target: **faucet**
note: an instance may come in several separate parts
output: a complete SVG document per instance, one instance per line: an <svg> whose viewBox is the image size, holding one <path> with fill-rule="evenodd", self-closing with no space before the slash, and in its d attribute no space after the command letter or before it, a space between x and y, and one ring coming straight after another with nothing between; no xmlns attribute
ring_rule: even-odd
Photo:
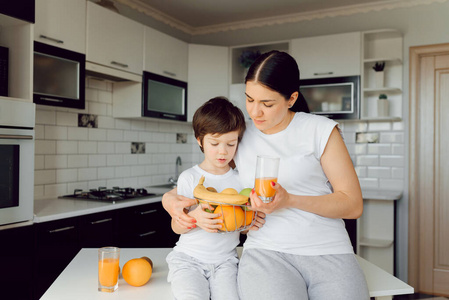
<svg viewBox="0 0 449 300"><path fill-rule="evenodd" d="M171 177L169 178L169 182L176 186L177 185L177 181L179 176L179 171L178 166L182 166L182 161L179 155L176 159L175 166L175 178Z"/></svg>

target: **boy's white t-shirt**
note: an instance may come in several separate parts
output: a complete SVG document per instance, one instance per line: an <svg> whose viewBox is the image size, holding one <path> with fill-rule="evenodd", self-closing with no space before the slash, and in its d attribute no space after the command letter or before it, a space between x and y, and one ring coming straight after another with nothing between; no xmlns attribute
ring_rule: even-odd
<svg viewBox="0 0 449 300"><path fill-rule="evenodd" d="M184 234L181 235L173 250L182 252L199 260L205 263L220 263L232 256L237 256L235 247L239 244L239 232L223 233L211 233L197 227ZM240 192L243 189L237 171L230 169L226 174L220 175L211 174L203 170L197 165L182 172L178 179L177 190L178 194L189 198L193 198L193 190L197 185L201 176L205 176L204 187L214 187L219 193L226 188L233 188ZM189 208L192 210L196 208L196 205Z"/></svg>
<svg viewBox="0 0 449 300"><path fill-rule="evenodd" d="M324 117L305 113L296 113L293 119L287 128L280 132L269 135L263 133L255 127L253 123L249 124L236 153L235 160L242 184L246 187L254 187L256 159L257 155L268 155L281 157L280 161L278 181L290 194L319 196L332 193L332 188L321 167L320 160L332 131L338 124L334 121ZM266 216L266 223L257 231L249 231L247 240L244 245L245 249L252 248L260 248L300 255L319 255L353 253L353 249L342 219L336 219L328 218L294 208L287 208L278 210Z"/></svg>

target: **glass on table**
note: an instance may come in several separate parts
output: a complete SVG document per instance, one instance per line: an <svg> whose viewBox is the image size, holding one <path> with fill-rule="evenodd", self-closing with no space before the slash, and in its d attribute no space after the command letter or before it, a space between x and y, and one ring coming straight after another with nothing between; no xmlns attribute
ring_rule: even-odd
<svg viewBox="0 0 449 300"><path fill-rule="evenodd" d="M105 292L114 292L118 287L119 268L120 250L118 247L103 247L98 250L98 291Z"/></svg>

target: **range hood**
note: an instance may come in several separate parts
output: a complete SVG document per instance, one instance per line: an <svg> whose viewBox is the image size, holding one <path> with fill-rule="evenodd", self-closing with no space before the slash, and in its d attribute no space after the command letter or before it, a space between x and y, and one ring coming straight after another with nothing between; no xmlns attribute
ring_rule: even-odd
<svg viewBox="0 0 449 300"><path fill-rule="evenodd" d="M115 82L123 82L127 81L138 82L142 82L142 76L132 73L120 70L105 66L90 62L86 61L86 76L88 76L104 80Z"/></svg>

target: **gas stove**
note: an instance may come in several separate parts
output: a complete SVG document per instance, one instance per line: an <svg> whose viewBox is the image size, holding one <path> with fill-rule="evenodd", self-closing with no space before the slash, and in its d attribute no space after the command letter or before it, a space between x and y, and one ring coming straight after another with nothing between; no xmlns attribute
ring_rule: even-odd
<svg viewBox="0 0 449 300"><path fill-rule="evenodd" d="M112 189L108 189L105 187L100 187L96 189L91 189L88 191L84 191L80 189L75 189L73 194L62 196L58 198L75 199L86 200L106 202L110 203L114 203L117 201L135 199L135 200L151 196L157 195L153 193L148 193L147 189L141 188L136 189L127 187L128 188L113 187Z"/></svg>

